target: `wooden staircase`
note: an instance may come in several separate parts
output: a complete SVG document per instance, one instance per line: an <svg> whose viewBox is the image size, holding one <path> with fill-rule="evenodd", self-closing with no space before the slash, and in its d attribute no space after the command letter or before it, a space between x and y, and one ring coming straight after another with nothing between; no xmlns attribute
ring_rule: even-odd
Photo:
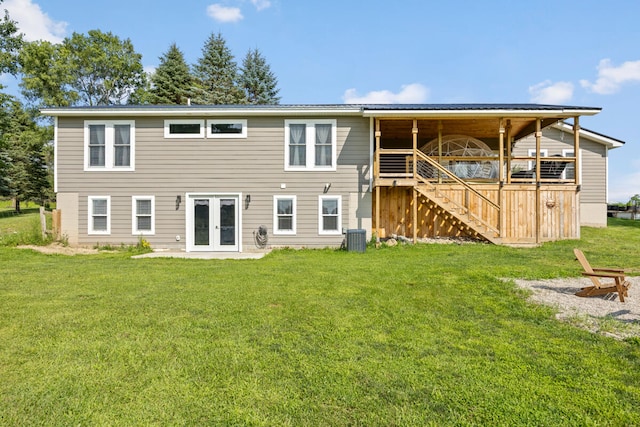
<svg viewBox="0 0 640 427"><path fill-rule="evenodd" d="M482 201L492 208L500 212L500 207L495 203L480 193L466 182L418 150L416 156L415 175L417 180L414 187L428 202L433 209L440 210L439 214L463 232L476 238L480 238L495 244L501 244L500 230L474 214L469 208L471 197ZM425 177L434 173L434 172L462 186L465 192L465 204L461 205L438 190L438 185L433 180Z"/></svg>
<svg viewBox="0 0 640 427"><path fill-rule="evenodd" d="M468 209L443 195L439 195L435 185L426 183L420 183L413 187L422 195L430 209L436 210L437 215L447 220L449 224L454 226L464 233L472 237L484 240L494 244L502 244L498 230L481 219L473 215Z"/></svg>

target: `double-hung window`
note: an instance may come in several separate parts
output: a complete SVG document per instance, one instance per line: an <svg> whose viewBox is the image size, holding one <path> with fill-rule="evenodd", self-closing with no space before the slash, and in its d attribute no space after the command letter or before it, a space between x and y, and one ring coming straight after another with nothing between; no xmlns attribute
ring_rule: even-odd
<svg viewBox="0 0 640 427"><path fill-rule="evenodd" d="M155 203L154 196L132 196L132 234L137 235L153 235L155 232Z"/></svg>
<svg viewBox="0 0 640 427"><path fill-rule="evenodd" d="M562 177L564 179L571 180L575 180L575 162L567 162L566 166L563 172ZM562 156L565 157L574 157L574 150L572 149L563 149L562 152Z"/></svg>
<svg viewBox="0 0 640 427"><path fill-rule="evenodd" d="M110 196L88 196L88 234L101 234L106 235L110 234Z"/></svg>
<svg viewBox="0 0 640 427"><path fill-rule="evenodd" d="M321 120L285 120L285 171L310 170L323 170L336 171L336 120L330 119L325 119Z"/></svg>
<svg viewBox="0 0 640 427"><path fill-rule="evenodd" d="M319 234L329 235L342 234L342 217L341 196L319 196Z"/></svg>
<svg viewBox="0 0 640 427"><path fill-rule="evenodd" d="M135 167L135 121L85 121L84 126L85 156L84 167L85 171L103 170L120 171L133 171Z"/></svg>
<svg viewBox="0 0 640 427"><path fill-rule="evenodd" d="M273 226L274 234L296 234L296 196L274 196L274 222Z"/></svg>

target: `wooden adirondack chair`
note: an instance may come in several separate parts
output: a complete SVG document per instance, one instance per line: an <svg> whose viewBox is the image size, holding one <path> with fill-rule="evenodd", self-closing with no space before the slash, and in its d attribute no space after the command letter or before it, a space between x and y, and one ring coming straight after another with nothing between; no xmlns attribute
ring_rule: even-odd
<svg viewBox="0 0 640 427"><path fill-rule="evenodd" d="M609 293L617 293L621 302L624 302L624 297L628 295L628 289L630 286L630 282L626 280L624 270L620 269L604 268L592 268L581 250L574 248L574 253L584 270L583 275L588 276L591 280L594 286L585 287L574 294L581 297L587 297L599 295L603 295ZM605 283L601 283L600 279L613 279L613 282Z"/></svg>

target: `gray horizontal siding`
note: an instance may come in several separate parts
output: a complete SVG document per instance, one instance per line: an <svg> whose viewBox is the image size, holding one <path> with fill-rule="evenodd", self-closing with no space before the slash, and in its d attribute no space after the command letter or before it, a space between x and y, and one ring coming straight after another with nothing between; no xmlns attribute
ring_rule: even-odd
<svg viewBox="0 0 640 427"><path fill-rule="evenodd" d="M138 238L131 235L131 196L153 195L156 199L156 235L144 237L157 247L185 247L185 193L239 193L251 195L251 202L246 210L242 199L243 231L243 246L250 249L253 245L253 232L261 225L268 226L271 244L295 246L328 246L340 244L342 236L318 236L318 196L322 194L326 182L332 185L327 195L340 195L342 199L343 228L348 222L349 194L369 191L369 120L361 118L337 118L337 171L284 172L284 118L248 118L248 137L244 139L164 139L163 120L170 117L136 119L135 171L129 172L110 171L106 172L84 171L83 119L59 118L58 123L58 141L57 154L58 192L79 193L79 243L103 242L108 243L133 242ZM87 199L89 195L110 195L112 204L111 236L87 236ZM297 234L293 236L276 236L272 235L273 213L273 195L297 195ZM182 204L176 212L175 203L177 194L182 197ZM181 242L176 242L176 234L181 236ZM286 184L286 189L280 189L281 184Z"/></svg>
<svg viewBox="0 0 640 427"><path fill-rule="evenodd" d="M586 203L606 203L606 185L607 181L606 162L607 148L601 144L589 140L585 138L580 138L580 145L582 165L582 183L580 195L581 202ZM567 149L572 150L574 142L573 138L573 134L565 132L555 128L545 128L543 132L541 143L541 149L548 149L548 155L552 156L557 154L562 155L562 151ZM528 149L535 149L535 139L532 135L517 142L513 151L513 156L527 156Z"/></svg>

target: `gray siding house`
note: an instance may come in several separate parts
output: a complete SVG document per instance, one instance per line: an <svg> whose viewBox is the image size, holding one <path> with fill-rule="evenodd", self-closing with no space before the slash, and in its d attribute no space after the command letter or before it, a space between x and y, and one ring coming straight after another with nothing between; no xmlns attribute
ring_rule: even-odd
<svg viewBox="0 0 640 427"><path fill-rule="evenodd" d="M153 106L148 107L105 107L49 110L55 117L55 188L63 233L73 245L135 243L141 236L154 247L192 251L247 251L263 245L265 229L270 246L322 247L341 245L344 228L371 228L370 169L370 120L363 118L359 107L332 107L330 112L322 107L243 107Z"/></svg>
<svg viewBox="0 0 640 427"><path fill-rule="evenodd" d="M580 237L575 213L583 209L582 224L600 224L606 220L606 150L622 145L621 141L561 124L562 120L599 113L598 108L551 106L529 104L437 105L126 106L50 108L42 112L55 118L55 190L61 217L61 232L72 245L133 244L143 237L156 249L191 251L251 251L269 247L336 247L343 243L345 229L365 229L367 238L397 232L416 237L466 235L505 244ZM548 154L567 154L567 174L561 182L516 182L506 175L509 142L518 156L527 156L534 164ZM467 134L485 142L494 152L487 158L428 156L418 150L425 142L442 140L443 134ZM457 177L447 165L483 161L493 162L495 174L482 181ZM511 208L516 205L538 207L536 212ZM581 170L582 181L570 175L571 168ZM539 154L526 152L538 143L542 148ZM579 146L580 156L573 157L569 149ZM549 208L549 198L563 201ZM422 174L425 167L436 173Z"/></svg>

